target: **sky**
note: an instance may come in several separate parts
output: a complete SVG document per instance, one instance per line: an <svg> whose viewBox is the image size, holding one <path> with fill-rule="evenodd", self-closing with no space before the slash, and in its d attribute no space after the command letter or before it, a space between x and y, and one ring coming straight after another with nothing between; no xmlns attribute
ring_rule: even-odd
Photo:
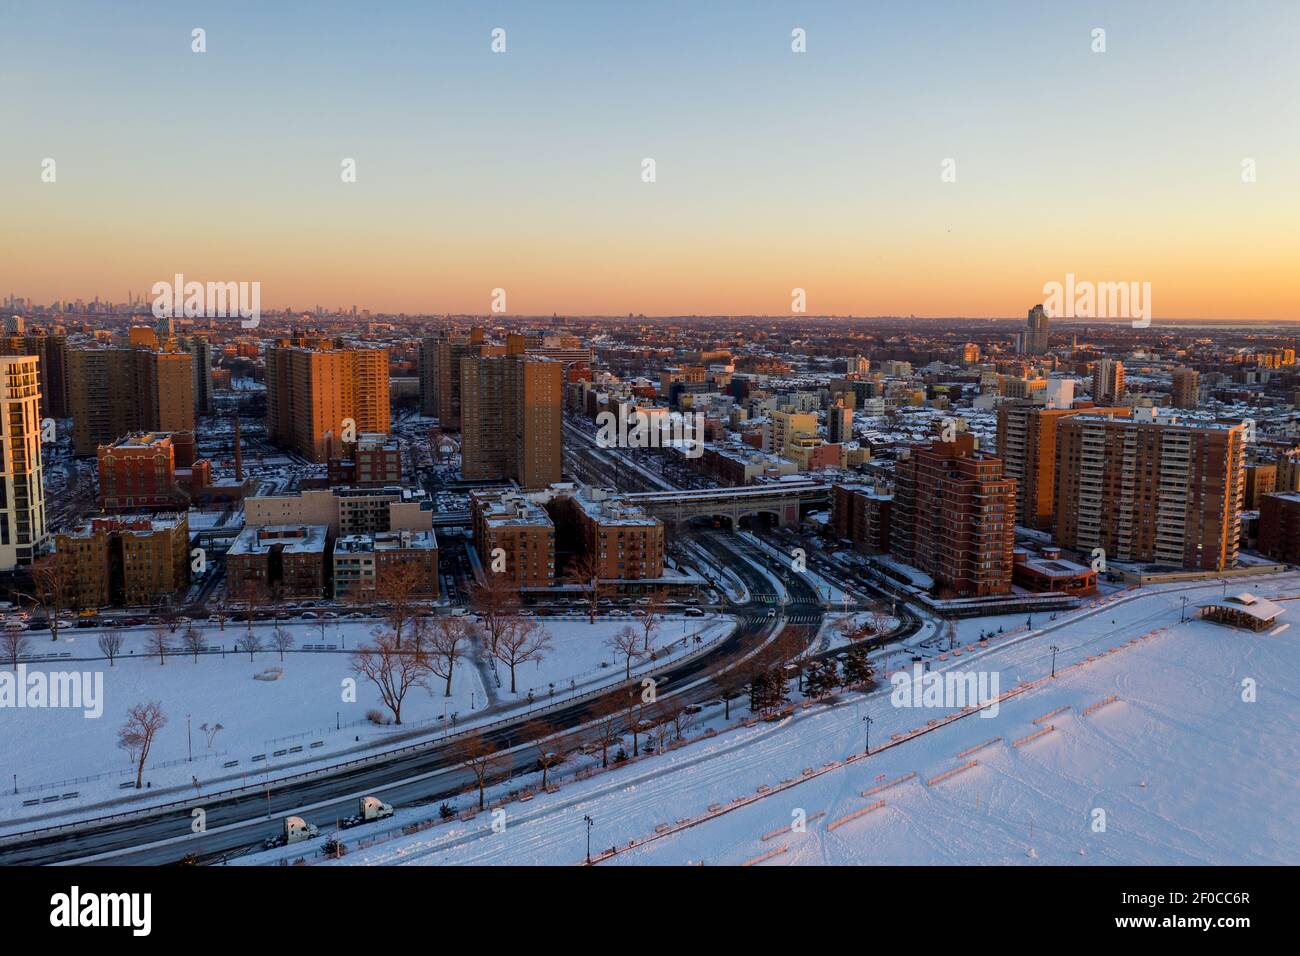
<svg viewBox="0 0 1300 956"><path fill-rule="evenodd" d="M486 313L501 288L510 314L790 314L793 289L804 289L809 314L1023 316L1050 281L1149 282L1155 318L1300 319L1300 3L1043 2L595 3L81 3L0 1L0 297L124 299L178 273L200 281L260 281L263 308L353 305L383 312ZM194 28L206 30L206 53L192 52ZM792 52L794 29L806 31L806 53ZM505 30L505 53L492 52L495 28ZM342 181L346 159L355 160L356 182ZM654 182L644 182L643 160L654 160Z"/></svg>

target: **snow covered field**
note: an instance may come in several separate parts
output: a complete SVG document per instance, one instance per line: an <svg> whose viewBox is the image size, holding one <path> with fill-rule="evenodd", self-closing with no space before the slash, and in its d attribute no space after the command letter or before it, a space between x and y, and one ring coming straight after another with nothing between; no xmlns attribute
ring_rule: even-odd
<svg viewBox="0 0 1300 956"><path fill-rule="evenodd" d="M890 747L891 737L923 728L957 709L893 707L887 686L866 697L847 695L836 707L801 710L777 723L756 723L506 807L506 830L493 834L489 814L352 851L341 864L568 864L581 862L585 848L584 814L593 816L592 852L639 842L602 864L764 863L899 864L1300 864L1300 805L1294 798L1300 767L1300 646L1295 628L1255 634L1197 621L1178 623L1185 595L1191 608L1221 596L1220 583L1143 588L1098 608L1037 620L1033 631L995 637L987 649L965 646L960 655L931 660L932 669L997 674L1003 691L1048 677L1055 644L1058 675L1002 703L994 718L971 714ZM1252 592L1273 598L1300 596L1300 574L1251 581ZM862 760L865 717L869 718L873 754ZM428 809L402 811L397 822L427 817ZM988 630L988 621L959 624L963 632ZM696 817L703 821L677 832L659 832ZM790 830L801 811L809 820L803 833ZM897 780L904 781L867 797L861 794ZM1290 602L1281 624L1297 614ZM973 760L976 765L937 780ZM1253 685L1257 699L1242 699Z"/></svg>
<svg viewBox="0 0 1300 956"><path fill-rule="evenodd" d="M117 733L132 705L158 700L168 718L151 751L145 773L151 791L182 786L190 796L194 777L203 791L216 791L282 774L365 747L396 746L394 734L415 730L436 735L448 727L452 713L461 729L477 719L494 720L526 705L530 687L538 702L547 699L554 680L556 698L582 693L623 679L624 670L603 640L637 618L585 620L540 619L554 645L539 666L531 662L519 668L519 693L510 695L508 669L496 664L503 683L499 690L478 651L456 663L451 697L444 696L444 681L433 676L429 689L412 688L402 705L403 726L375 725L365 718L372 708L389 717L373 684L356 677L356 702L344 701L343 680L353 678L348 651L367 643L378 624L374 621L328 622L322 639L319 623L285 622L298 647L281 658L275 650L258 651L252 661L234 645L246 633L243 622L201 626L208 645L225 648L227 653L169 654L164 665L146 649L150 628L122 629L122 656L110 668L96 645L96 629L68 629L56 644L33 634L28 650L44 654L55 648L71 657L57 661L24 664L27 672L77 671L103 674L103 714L89 720L79 708L5 708L0 761L8 784L0 793L0 820L74 812L89 804L141 794L121 785L135 779L128 755L117 746ZM659 660L636 662L634 673L697 650L695 634L706 644L727 635L735 624L728 618L662 618L656 639ZM254 624L269 648L272 623ZM223 725L209 744L201 725ZM335 651L305 651L300 647L333 644ZM19 793L12 792L15 772ZM179 633L169 643L180 645Z"/></svg>

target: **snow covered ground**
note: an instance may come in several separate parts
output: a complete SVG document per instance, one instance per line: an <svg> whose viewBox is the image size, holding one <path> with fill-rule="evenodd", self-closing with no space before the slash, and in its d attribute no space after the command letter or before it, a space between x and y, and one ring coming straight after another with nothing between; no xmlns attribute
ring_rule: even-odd
<svg viewBox="0 0 1300 956"><path fill-rule="evenodd" d="M583 860L586 815L593 817L592 852L621 848L603 864L812 864L1300 864L1300 805L1294 798L1300 767L1300 646L1296 628L1250 633L1180 618L1183 596L1191 608L1221 596L1221 583L1142 588L1097 607L1034 621L1034 629L994 636L987 648L967 645L929 658L934 672L996 674L1003 692L1035 682L988 717L975 713L944 723L960 707L918 708L893 706L887 686L866 696L847 695L834 707L814 706L778 721L737 728L505 808L505 829L494 833L488 814L352 851L340 864L571 864ZM1300 574L1250 581L1252 592L1275 599L1300 597ZM990 627L985 619L958 624L961 641ZM428 818L428 807L401 811L395 824ZM862 758L866 718L870 717L871 756ZM1289 603L1281 624L1296 616L1296 605ZM807 818L803 832L791 830L791 822ZM1050 679L1054 647L1058 677Z"/></svg>
<svg viewBox="0 0 1300 956"><path fill-rule="evenodd" d="M296 644L282 662L276 650L258 651L252 661L234 645L246 633L243 622L200 625L208 644L226 651L199 655L169 654L164 665L146 651L150 627L115 630L123 639L122 657L110 668L97 647L98 629L63 630L57 644L33 634L28 648L35 653L66 652L66 660L25 663L26 672L76 671L103 674L103 713L89 720L79 708L5 708L0 760L8 784L0 794L0 821L74 812L99 801L151 796L122 786L135 778L128 754L117 747L117 733L132 705L158 700L168 718L150 753L145 775L151 790L191 786L196 777L202 791L216 791L299 770L363 749L397 746L394 735L415 730L432 734L444 732L455 713L459 729L479 720L495 720L527 705L527 691L533 688L537 702L547 699L554 680L556 699L622 680L625 672L603 640L638 618L586 620L539 618L554 644L540 665L529 663L519 668L519 693L509 694L509 673L500 663L501 689L476 654L457 663L450 697L444 696L444 681L433 676L429 689L412 688L402 705L403 727L372 724L365 716L372 708L388 715L373 684L352 674L349 651L369 641L378 625L377 621L329 621L323 635L319 623L283 622ZM658 659L634 662L634 673L694 652L729 633L735 625L729 617L661 618L655 643ZM273 623L260 621L254 627L269 648ZM355 678L356 702L344 700L343 681ZM223 725L209 744L201 725ZM334 651L302 651L303 645L333 645Z"/></svg>

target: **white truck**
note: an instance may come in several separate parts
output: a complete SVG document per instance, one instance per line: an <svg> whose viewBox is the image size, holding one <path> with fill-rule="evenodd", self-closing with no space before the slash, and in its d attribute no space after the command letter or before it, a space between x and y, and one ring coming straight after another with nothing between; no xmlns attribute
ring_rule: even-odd
<svg viewBox="0 0 1300 956"><path fill-rule="evenodd" d="M283 819L283 834L268 840L263 844L264 848L269 849L301 842L319 836L319 830L317 826L306 822L303 818L296 816L290 816Z"/></svg>
<svg viewBox="0 0 1300 956"><path fill-rule="evenodd" d="M358 813L343 820L341 824L342 828L350 828L370 821L388 818L392 816L394 812L393 807L373 796L360 797Z"/></svg>

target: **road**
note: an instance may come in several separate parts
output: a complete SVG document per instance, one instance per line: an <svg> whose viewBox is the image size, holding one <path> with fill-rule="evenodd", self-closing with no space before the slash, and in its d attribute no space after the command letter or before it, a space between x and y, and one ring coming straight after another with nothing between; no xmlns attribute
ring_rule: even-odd
<svg viewBox="0 0 1300 956"><path fill-rule="evenodd" d="M372 792L396 806L437 803L454 797L470 786L471 778L448 742L434 741L410 752L317 777L293 782L269 793L249 792L221 800L197 801L169 811L94 826L74 832L0 842L0 864L44 864L60 862L95 862L141 865L171 864L190 854L205 862L253 848L280 831L282 817L295 811L324 830L355 811L356 796ZM750 601L730 607L739 624L731 636L695 659L671 664L656 673L660 698L684 706L716 698L721 693L709 676L760 646L777 627L797 627L815 636L824 613L812 589L796 577L787 583L790 600L782 607L768 578L740 556L755 550L730 534L700 531L696 540L745 581ZM485 730L482 737L500 750L507 750L511 774L531 771L537 754L522 737L523 727L535 714ZM606 701L627 699L625 688L556 707L544 717L557 730L582 726ZM206 833L192 834L192 807L202 806L206 813ZM115 854L93 861L99 854Z"/></svg>

